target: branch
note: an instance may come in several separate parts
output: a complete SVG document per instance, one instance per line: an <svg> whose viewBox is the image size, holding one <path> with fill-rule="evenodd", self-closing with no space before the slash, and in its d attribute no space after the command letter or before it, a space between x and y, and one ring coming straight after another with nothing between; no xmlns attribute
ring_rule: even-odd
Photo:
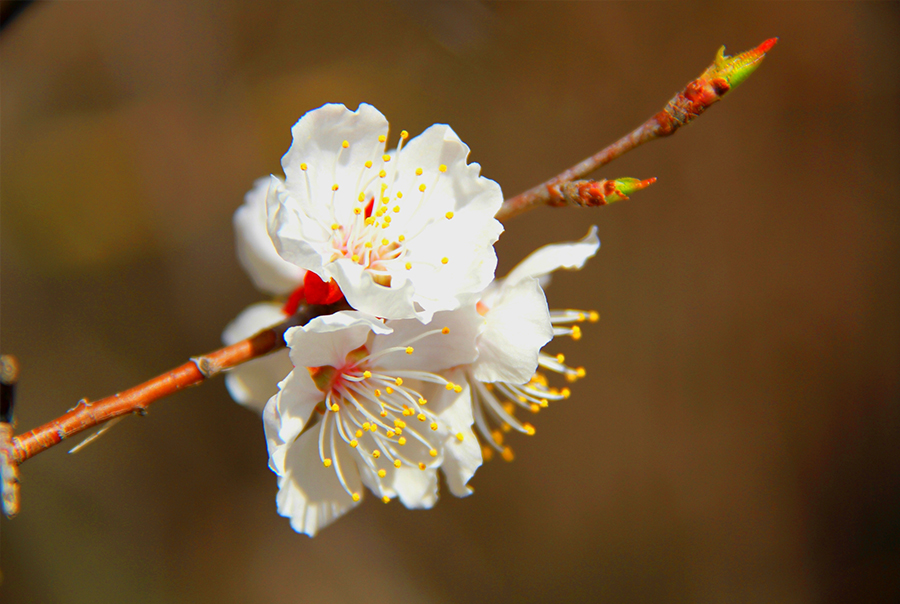
<svg viewBox="0 0 900 604"><path fill-rule="evenodd" d="M284 347L284 333L288 328L306 323L314 317L336 311L336 305L300 306L299 311L281 324L260 332L252 337L199 357L192 358L186 363L137 386L95 402L82 398L75 407L53 421L11 439L12 462L18 464L76 434L118 417L133 413L144 415L151 403L187 387L196 385L221 372Z"/></svg>
<svg viewBox="0 0 900 604"><path fill-rule="evenodd" d="M770 38L754 49L733 57L724 56L724 46L720 48L712 64L696 79L692 81L669 101L665 108L633 131L594 155L545 182L506 201L496 215L497 220L504 221L538 205L562 206L571 204L561 192L560 185L585 176L640 145L658 138L672 135L680 128L690 122L744 81L760 65L766 54L777 43L777 38ZM607 181L600 181L597 185L601 186Z"/></svg>

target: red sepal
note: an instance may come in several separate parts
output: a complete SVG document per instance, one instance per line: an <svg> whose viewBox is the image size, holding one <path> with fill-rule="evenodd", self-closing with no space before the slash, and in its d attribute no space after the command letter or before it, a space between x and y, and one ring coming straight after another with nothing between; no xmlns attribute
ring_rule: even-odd
<svg viewBox="0 0 900 604"><path fill-rule="evenodd" d="M317 275L311 271L307 271L304 280L305 300L310 304L320 304L325 305L335 303L343 298L343 294L338 285L332 278L327 284Z"/></svg>

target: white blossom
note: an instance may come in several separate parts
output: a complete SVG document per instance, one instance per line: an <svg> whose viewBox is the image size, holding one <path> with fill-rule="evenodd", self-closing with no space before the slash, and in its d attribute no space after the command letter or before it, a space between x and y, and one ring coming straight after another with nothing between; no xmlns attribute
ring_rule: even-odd
<svg viewBox="0 0 900 604"><path fill-rule="evenodd" d="M430 508L437 500L437 468L441 466L452 493L461 496L470 493L466 483L481 463L481 450L472 430L472 403L463 372L452 367L469 364L476 358L475 339L481 320L474 307L436 314L427 326L416 320L383 321L360 312L346 311L315 318L306 325L290 329L285 336L295 368L278 387L278 392L267 404L263 413L272 469L278 476L278 512L290 518L293 529L311 536L361 501L363 484L387 503L397 497L408 508Z"/></svg>
<svg viewBox="0 0 900 604"><path fill-rule="evenodd" d="M402 131L397 151L389 154L386 149L388 122L374 107L363 103L354 113L342 105L330 104L305 114L292 129L293 143L282 161L285 177L283 182L273 175L268 194L268 231L281 257L329 282L333 278L352 308L386 319L417 318L426 324L435 312L458 309L489 285L497 263L493 245L502 231L502 225L493 218L503 201L498 183L479 176L480 165L465 163L469 150L448 125L436 124L406 143L407 133Z"/></svg>

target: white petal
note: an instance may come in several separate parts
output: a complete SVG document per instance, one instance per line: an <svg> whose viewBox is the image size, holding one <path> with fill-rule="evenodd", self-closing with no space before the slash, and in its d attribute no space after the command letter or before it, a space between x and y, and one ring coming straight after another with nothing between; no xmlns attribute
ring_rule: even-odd
<svg viewBox="0 0 900 604"><path fill-rule="evenodd" d="M264 427L270 453L270 461L275 458L274 448L293 441L302 431L314 412L316 405L323 400L324 396L315 386L305 367L292 370L284 380L278 384L278 391L266 404L263 410Z"/></svg>
<svg viewBox="0 0 900 604"><path fill-rule="evenodd" d="M427 509L433 507L438 498L438 487L437 472L435 468L428 467L424 470L408 466L404 466L392 472L392 481L390 485L404 506L410 509Z"/></svg>
<svg viewBox="0 0 900 604"><path fill-rule="evenodd" d="M444 457L441 469L444 474L451 493L458 497L468 496L473 490L468 486L468 482L483 462L481 447L472 429L473 417L471 394L467 380L461 370L448 374L448 379L463 386L463 390L459 393L442 389L430 400L431 410L436 413L442 426L447 426L442 449ZM462 434L462 441L457 437Z"/></svg>
<svg viewBox="0 0 900 604"><path fill-rule="evenodd" d="M264 292L276 295L286 294L292 291L302 283L305 270L294 264L286 261L279 255L268 233L266 202L270 179L266 177L257 180L251 190L246 194L244 204L235 212L233 220L236 236L236 245L239 261L257 288Z"/></svg>
<svg viewBox="0 0 900 604"><path fill-rule="evenodd" d="M277 393L277 384L286 377L293 367L286 350L280 350L267 356L247 362L228 371L225 375L225 386L235 401L260 413L269 398ZM233 321L226 327L222 337L225 344L230 345L254 335L258 332L281 322L286 318L278 304L268 303L258 303L247 308Z"/></svg>
<svg viewBox="0 0 900 604"><path fill-rule="evenodd" d="M335 279L344 294L349 305L357 310L378 316L401 319L416 317L414 301L415 286L403 276L393 279L390 287L377 284L370 273L361 266L348 259L340 259L328 265L324 270L327 276Z"/></svg>
<svg viewBox="0 0 900 604"><path fill-rule="evenodd" d="M285 339L291 350L290 357L295 366L299 368L326 366L339 367L344 366L347 353L365 344L370 332L378 334L387 334L393 331L377 318L359 312L343 311L337 313L316 317L304 326L290 328L285 335Z"/></svg>
<svg viewBox="0 0 900 604"><path fill-rule="evenodd" d="M310 430L291 443L282 446L288 451L282 456L283 464L279 471L277 503L279 514L289 518L293 529L298 532L313 536L320 530L357 505L341 486L333 468L326 468L319 459L316 430ZM353 456L349 449L341 440L335 443L335 457L345 464L342 468L344 477L350 490L362 494L361 484L355 464L351 461Z"/></svg>
<svg viewBox="0 0 900 604"><path fill-rule="evenodd" d="M505 279L506 284L512 285L521 280L529 277L538 278L545 287L548 282L542 278L561 268L570 270L582 268L587 259L593 257L599 247L600 243L596 234L597 226L592 226L584 238L576 242L553 244L545 246L535 251L520 263L509 273Z"/></svg>
<svg viewBox="0 0 900 604"><path fill-rule="evenodd" d="M403 350L386 354L378 360L378 365L395 369L410 369L437 372L458 365L469 364L479 355L475 345L476 337L484 321L472 305L459 310L437 313L429 324L425 325L415 319L388 321L387 326L393 329L393 333L376 338L373 342L372 353L376 353L391 347L404 347L416 337L425 332L440 330L446 326L450 332L446 334L437 332L412 343L414 354L406 354Z"/></svg>
<svg viewBox="0 0 900 604"><path fill-rule="evenodd" d="M474 366L474 377L480 381L487 382L501 381L517 384L525 383L531 378L537 367L539 350L553 338L553 332L546 300L538 280L528 277L512 284L504 284L499 297L484 318L486 325L478 340L479 356Z"/></svg>

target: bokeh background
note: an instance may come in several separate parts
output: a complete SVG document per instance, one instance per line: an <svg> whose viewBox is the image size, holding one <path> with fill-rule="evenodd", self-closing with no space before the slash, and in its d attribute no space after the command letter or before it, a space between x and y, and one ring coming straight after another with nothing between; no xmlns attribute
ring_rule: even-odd
<svg viewBox="0 0 900 604"><path fill-rule="evenodd" d="M636 602L889 602L900 597L900 327L898 163L898 3L700 3L158 2L36 2L0 35L0 198L2 213L2 350L20 358L19 431L57 417L82 397L101 398L218 346L221 330L243 307L260 299L235 260L231 215L256 177L279 171L293 122L324 102L373 103L399 128L418 133L433 122L451 123L488 175L512 195L580 160L639 124L710 63L719 44L739 53L776 34L782 39L749 82L685 130L617 160L597 176L659 177L658 183L632 200L592 211L540 209L509 222L498 247L501 274L538 245L580 237L597 223L603 247L584 271L558 275L548 293L552 307L595 307L603 317L581 340L552 346L589 370L570 400L533 417L537 436L514 438L515 462L491 461L474 477L475 496L460 501L445 495L433 511L411 511L373 499L313 539L295 534L275 510L275 487L258 418L231 402L220 379L155 404L147 418L127 418L96 443L70 457L62 445L22 465L22 513L2 526L0 601L7 602Z"/></svg>

